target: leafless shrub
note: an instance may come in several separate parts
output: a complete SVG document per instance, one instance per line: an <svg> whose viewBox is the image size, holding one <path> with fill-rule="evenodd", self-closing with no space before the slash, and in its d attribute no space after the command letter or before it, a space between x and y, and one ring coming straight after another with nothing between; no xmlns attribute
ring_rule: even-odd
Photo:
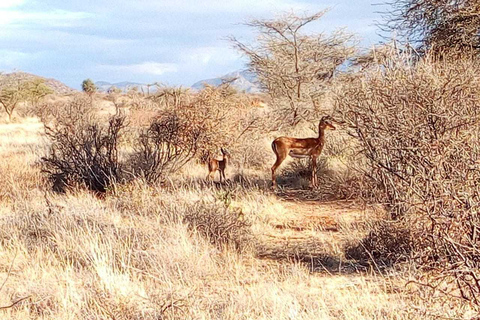
<svg viewBox="0 0 480 320"><path fill-rule="evenodd" d="M391 7L386 14L387 20L385 26L387 30L394 30L410 42L415 42L419 43L422 49L429 48L434 50L438 53L442 53L442 50L453 48L463 50L479 49L480 11L479 2L475 1L421 0L402 0L398 1L385 1Z"/></svg>
<svg viewBox="0 0 480 320"><path fill-rule="evenodd" d="M479 306L480 284L480 259L478 230L480 222L477 212L480 195L478 160L480 156L478 126L480 118L478 103L480 99L478 62L476 57L450 58L445 53L440 61L429 55L418 62L403 54L390 57L390 62L366 73L363 77L357 78L344 86L335 101L340 117L352 129L351 134L357 138L361 147L360 152L367 160L365 176L379 192L371 194L376 202L384 203L394 219L403 219L413 240L412 259L425 271L437 270L436 286L445 285L450 288L446 292ZM394 250L395 246L387 246ZM452 286L456 286L457 294Z"/></svg>
<svg viewBox="0 0 480 320"><path fill-rule="evenodd" d="M209 151L214 154L222 147L226 147L234 152L238 148L243 146L243 140L247 135L260 129L262 124L258 116L251 110L247 96L237 93L228 82L217 87L207 86L201 91L197 95L190 105L191 112L194 113L196 122L203 125L205 135L202 146L202 151Z"/></svg>
<svg viewBox="0 0 480 320"><path fill-rule="evenodd" d="M142 176L149 182L157 182L169 174L176 171L182 167L196 155L200 143L203 136L203 131L201 127L196 125L195 119L184 117L172 110L171 112L165 112L154 121L147 130L140 135L139 139L139 143L133 156L133 171Z"/></svg>
<svg viewBox="0 0 480 320"><path fill-rule="evenodd" d="M92 121L90 106L83 100L77 100L67 105L61 117L57 118L55 123L51 125L45 125L46 136L51 140L50 154L42 158L44 171L55 185L61 189L67 185L77 184L84 185L90 190L100 192L106 192L107 188L120 177L120 165L118 157L118 145L121 132L125 125L125 118L121 116L114 116L110 118L106 126Z"/></svg>
<svg viewBox="0 0 480 320"><path fill-rule="evenodd" d="M153 101L159 105L163 106L168 109L171 108L178 108L179 106L186 105L190 104L192 96L190 92L189 88L175 87L169 87L156 84L157 90L154 94L148 97L149 99Z"/></svg>
<svg viewBox="0 0 480 320"><path fill-rule="evenodd" d="M207 238L213 244L220 247L228 246L232 246L237 250L241 251L247 248L248 243L251 238L251 233L250 224L245 220L241 211L234 211L222 204L210 204L202 202L198 202L187 211L184 216L184 222L190 227L194 229Z"/></svg>
<svg viewBox="0 0 480 320"><path fill-rule="evenodd" d="M148 97L145 97L143 94L139 92L137 87L132 87L126 94L127 99L128 97L128 102L125 104L129 106L132 111L146 111L157 110L159 109L159 105L154 101Z"/></svg>
<svg viewBox="0 0 480 320"><path fill-rule="evenodd" d="M185 95L189 92L177 91L176 99L170 100L170 91L165 89L159 92L160 96L152 95L151 98L158 98L159 107L156 116L147 129L142 132L132 160L132 171L144 177L147 181L156 182L165 178L170 174L178 170L191 160L195 158L206 161L207 155L214 155L222 148L227 148L234 154L241 154L246 145L244 139L251 139L251 134L260 131L263 126L261 118L250 105L248 97L235 91L228 82L217 87L209 86L187 99Z"/></svg>

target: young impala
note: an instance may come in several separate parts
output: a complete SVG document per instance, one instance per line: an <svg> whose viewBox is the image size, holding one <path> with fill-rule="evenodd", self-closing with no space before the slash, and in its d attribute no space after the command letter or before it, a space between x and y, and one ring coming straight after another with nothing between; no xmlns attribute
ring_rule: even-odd
<svg viewBox="0 0 480 320"><path fill-rule="evenodd" d="M276 185L275 176L275 170L278 168L288 155L295 158L303 158L310 157L312 164L312 169L311 182L313 187L317 186L316 161L322 150L325 142L325 130L335 130L336 128L331 124L329 116L324 116L319 123L319 134L318 138L304 138L280 137L275 139L272 143L272 148L276 156L276 161L271 169L272 173L272 186L274 189Z"/></svg>
<svg viewBox="0 0 480 320"><path fill-rule="evenodd" d="M228 165L229 160L230 158L230 154L226 149L222 148L221 147L221 151L223 156L222 160L218 160L214 158L209 156L208 161L207 159L208 168L209 172L207 176L207 180L214 180L214 175L216 171L220 171L220 183L222 183L222 176L224 181L225 180L226 180L225 174L225 170Z"/></svg>

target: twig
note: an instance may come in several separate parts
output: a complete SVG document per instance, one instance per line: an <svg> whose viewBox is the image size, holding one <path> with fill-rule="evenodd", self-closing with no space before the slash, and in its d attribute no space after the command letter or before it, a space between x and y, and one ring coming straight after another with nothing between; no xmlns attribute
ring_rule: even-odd
<svg viewBox="0 0 480 320"><path fill-rule="evenodd" d="M2 310L6 309L11 308L22 301L23 301L31 297L31 295L30 295L28 296L27 296L18 300L7 306L0 307L0 310Z"/></svg>

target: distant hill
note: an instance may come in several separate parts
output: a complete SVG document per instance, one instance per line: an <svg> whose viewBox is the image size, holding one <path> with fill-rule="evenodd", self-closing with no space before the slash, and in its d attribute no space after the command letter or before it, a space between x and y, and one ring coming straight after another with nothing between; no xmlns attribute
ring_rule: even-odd
<svg viewBox="0 0 480 320"><path fill-rule="evenodd" d="M244 91L248 93L260 93L261 91L260 87L257 81L256 75L253 74L247 71L236 71L217 78L208 79L199 81L192 85L191 88L195 90L199 90L203 89L205 84L216 86L222 84L222 82L234 79L231 86L239 91ZM106 92L113 86L119 89L123 92L127 92L131 89L136 88L140 92L148 92L148 85L144 83L129 82L127 81L112 83L105 81L99 81L95 82L99 92ZM149 92L152 93L158 89L154 86L150 86Z"/></svg>
<svg viewBox="0 0 480 320"><path fill-rule="evenodd" d="M0 74L0 88L14 84L18 81L23 82L31 81L37 79L43 79L46 85L53 90L55 94L65 95L73 93L78 91L74 89L69 87L63 83L59 81L54 79L46 78L32 74L23 72L14 72L8 73Z"/></svg>
<svg viewBox="0 0 480 320"><path fill-rule="evenodd" d="M204 88L205 84L210 85L217 86L221 84L225 81L229 81L234 79L231 84L233 88L237 89L239 91L244 91L248 93L260 93L261 91L260 85L258 83L256 75L248 71L236 71L222 76L217 78L208 79L199 81L192 85L192 88L196 90L200 90Z"/></svg>
<svg viewBox="0 0 480 320"><path fill-rule="evenodd" d="M98 88L98 92L103 92L105 93L113 86L119 89L123 92L127 92L132 89L136 87L139 92L148 92L148 88L147 84L131 82L126 81L114 83L112 83L104 81L99 81L95 82L95 84ZM150 93L154 92L156 91L156 87L151 85L150 89Z"/></svg>

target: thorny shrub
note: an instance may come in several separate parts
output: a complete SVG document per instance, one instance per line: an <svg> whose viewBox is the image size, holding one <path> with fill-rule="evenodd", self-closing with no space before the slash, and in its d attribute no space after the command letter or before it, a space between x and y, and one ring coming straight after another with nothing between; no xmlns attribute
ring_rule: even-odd
<svg viewBox="0 0 480 320"><path fill-rule="evenodd" d="M242 251L246 249L251 239L251 233L250 224L244 217L240 210L231 210L228 206L216 203L212 203L198 202L187 210L184 215L184 222L191 228L195 230L208 239L213 244L219 247L231 246L237 250Z"/></svg>
<svg viewBox="0 0 480 320"><path fill-rule="evenodd" d="M121 171L118 155L118 145L121 132L125 125L125 117L115 115L110 118L107 125L101 125L93 120L91 105L85 100L76 100L64 106L65 109L52 125L45 125L45 132L51 143L50 151L48 155L42 158L44 171L53 183L54 189L62 192L67 185L83 185L93 191L105 193L110 185L119 179Z"/></svg>
<svg viewBox="0 0 480 320"><path fill-rule="evenodd" d="M480 69L477 57L466 56L449 58L446 54L440 59L427 55L418 61L406 53L392 53L390 57L374 68L370 68L361 77L352 77L352 81L344 85L335 100L338 115L349 127L361 146L360 154L368 160L365 176L378 191L371 194L376 202L384 203L394 219L402 219L411 233L413 241L412 261L416 262L421 270L438 272L434 280L430 280L427 287L436 288L447 286L450 290L441 290L480 307L480 250L480 219L478 213L480 202L480 138L479 133Z"/></svg>
<svg viewBox="0 0 480 320"><path fill-rule="evenodd" d="M184 163L183 159L197 157L205 162L210 156L216 155L221 148L226 148L234 154L241 155L248 154L252 145L251 141L260 141L255 138L264 128L264 119L260 110L251 107L248 96L238 92L231 87L230 83L226 82L217 87L207 86L202 90L195 94L184 92L173 95L177 91L164 89L151 97L158 105L158 113L150 127L142 135L139 151L140 158L152 157L151 155L147 155L149 147L158 143L164 146L167 140L171 141L177 139L175 135L180 135L181 153L180 165L171 166L172 162L167 159L172 150L167 148L162 148L152 158L160 157L159 162L166 160L169 164L165 166L161 165L151 166L149 159L143 167L152 168L147 170L157 171L158 174L148 175L158 181L164 172L178 170ZM256 161L255 153L250 152L250 156L244 158L238 161ZM159 135L159 127L164 127ZM178 97L173 100L167 97ZM166 170L168 166L173 170Z"/></svg>
<svg viewBox="0 0 480 320"><path fill-rule="evenodd" d="M142 176L149 182L154 183L159 181L182 167L192 159L196 154L204 134L201 126L198 126L195 120L175 111L170 111L164 113L151 123L150 127L142 133L141 132L136 150L132 157L132 170L138 176Z"/></svg>

